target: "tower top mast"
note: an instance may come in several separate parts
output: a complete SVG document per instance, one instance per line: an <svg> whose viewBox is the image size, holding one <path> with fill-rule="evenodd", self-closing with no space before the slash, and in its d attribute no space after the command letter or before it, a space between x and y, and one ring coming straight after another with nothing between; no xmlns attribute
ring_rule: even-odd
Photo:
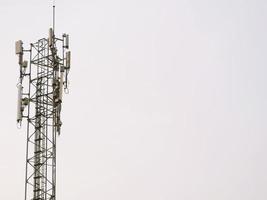
<svg viewBox="0 0 267 200"><path fill-rule="evenodd" d="M56 12L55 5L55 0L53 0L53 29L55 34L55 19L56 15L55 17Z"/></svg>

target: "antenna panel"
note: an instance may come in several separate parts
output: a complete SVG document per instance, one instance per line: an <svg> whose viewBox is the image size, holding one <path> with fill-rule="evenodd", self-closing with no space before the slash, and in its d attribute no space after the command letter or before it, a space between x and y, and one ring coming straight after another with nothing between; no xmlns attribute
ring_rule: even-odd
<svg viewBox="0 0 267 200"><path fill-rule="evenodd" d="M71 53L72 52L68 51L66 53L66 69L69 69L70 68L71 60Z"/></svg>
<svg viewBox="0 0 267 200"><path fill-rule="evenodd" d="M15 53L18 54L22 54L23 53L23 49L22 44L24 43L20 40L18 41L16 41L15 46Z"/></svg>
<svg viewBox="0 0 267 200"><path fill-rule="evenodd" d="M68 50L69 46L69 36L70 35L66 34L65 41L65 46Z"/></svg>
<svg viewBox="0 0 267 200"><path fill-rule="evenodd" d="M18 87L18 94L17 109L17 122L20 122L22 119L22 92L23 88L21 84L19 84Z"/></svg>

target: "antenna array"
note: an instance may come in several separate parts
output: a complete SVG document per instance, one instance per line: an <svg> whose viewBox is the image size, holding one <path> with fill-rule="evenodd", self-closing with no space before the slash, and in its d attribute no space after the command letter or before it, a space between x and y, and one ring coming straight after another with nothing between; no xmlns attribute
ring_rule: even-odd
<svg viewBox="0 0 267 200"><path fill-rule="evenodd" d="M17 86L18 90L17 115L17 122L20 127L23 120L26 120L27 128L26 168L25 187L25 200L56 200L56 140L61 131L61 112L63 91L68 92L68 77L70 66L71 54L69 50L69 34L63 34L60 38L55 36L53 28L49 28L48 38L40 38L37 42L31 43L29 49L24 49L23 42L20 40L16 42L15 51L18 56L18 62L20 71L19 82ZM29 57L29 62L23 59L25 55Z"/></svg>

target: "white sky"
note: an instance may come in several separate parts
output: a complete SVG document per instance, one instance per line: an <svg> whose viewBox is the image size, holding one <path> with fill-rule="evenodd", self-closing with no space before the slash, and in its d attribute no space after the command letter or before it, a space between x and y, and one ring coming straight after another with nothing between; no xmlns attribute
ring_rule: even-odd
<svg viewBox="0 0 267 200"><path fill-rule="evenodd" d="M74 0L57 0L57 35L66 32L71 35L72 67L70 75L71 87L70 94L64 97L62 134L58 141L58 154L57 199L125 200L267 200L267 134L267 94L267 67L267 1L263 0L100 0ZM14 42L19 39L23 40L25 45L47 35L48 29L51 24L51 1L39 0L0 0L1 45L0 49L2 73L0 80L1 92L0 102L2 106L0 118L0 199L12 200L23 199L24 193L25 155L26 135L25 129L16 130L16 112L18 68L16 55L14 53Z"/></svg>

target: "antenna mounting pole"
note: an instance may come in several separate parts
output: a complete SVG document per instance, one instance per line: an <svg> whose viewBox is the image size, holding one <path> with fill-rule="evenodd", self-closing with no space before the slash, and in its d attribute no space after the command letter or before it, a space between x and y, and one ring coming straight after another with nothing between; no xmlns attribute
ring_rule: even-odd
<svg viewBox="0 0 267 200"><path fill-rule="evenodd" d="M55 0L53 2L53 30L55 34L55 13L56 15L55 10Z"/></svg>

